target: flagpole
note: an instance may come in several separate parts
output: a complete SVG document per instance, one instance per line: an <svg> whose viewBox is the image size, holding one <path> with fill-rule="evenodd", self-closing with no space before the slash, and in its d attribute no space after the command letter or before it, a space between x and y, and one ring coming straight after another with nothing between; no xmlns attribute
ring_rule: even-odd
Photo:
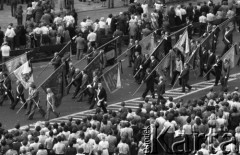
<svg viewBox="0 0 240 155"><path fill-rule="evenodd" d="M129 51L133 49L132 48L136 45L132 45L131 47L126 49L123 53L116 58L117 61L122 55L123 55Z"/></svg>
<svg viewBox="0 0 240 155"><path fill-rule="evenodd" d="M55 55L52 59L45 67L37 76L37 78L45 71L52 61L56 56ZM72 42L70 41L61 49L61 51L57 53L59 54Z"/></svg>
<svg viewBox="0 0 240 155"><path fill-rule="evenodd" d="M143 64L145 64L150 58L156 50L157 48L158 50L158 47L162 44L163 40L161 40L158 45L152 52L147 60L145 60ZM139 70L138 68L138 70L134 75L133 77L135 78L142 69L141 67ZM161 61L161 60L160 59L160 61Z"/></svg>
<svg viewBox="0 0 240 155"><path fill-rule="evenodd" d="M143 84L142 82L140 85L132 95L133 96L136 94Z"/></svg>

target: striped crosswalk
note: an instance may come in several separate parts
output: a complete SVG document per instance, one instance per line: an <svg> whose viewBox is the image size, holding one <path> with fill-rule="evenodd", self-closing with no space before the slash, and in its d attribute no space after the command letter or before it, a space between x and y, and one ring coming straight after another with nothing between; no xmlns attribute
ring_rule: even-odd
<svg viewBox="0 0 240 155"><path fill-rule="evenodd" d="M181 87L180 87L166 91L166 92L163 97L167 99L170 97L171 97L175 100L192 94L202 91L206 89L212 88L214 84L214 80L209 80L211 81L205 81L197 83L190 85L192 86L192 90L190 92L184 93L180 91L182 91ZM91 109L93 110L89 110L76 113L65 116L64 116L50 120L50 124L59 123L65 121L66 121L71 117L75 120L80 119L80 120L89 115L94 115L95 113L95 109ZM140 98L136 98L125 101L125 107L130 108L134 111L136 111L137 108L138 110L139 103L144 103L144 101L139 97ZM121 102L119 102L109 105L108 105L107 109L110 110L115 111L119 111L119 110L121 107ZM230 76L229 81L233 81L239 79L237 78L240 74L240 73L238 73ZM150 104L152 101L156 101L158 99L152 99L150 95L146 96L149 97L150 101ZM34 129L34 128L36 124L30 124L30 129ZM26 127L27 126L23 126L22 128Z"/></svg>

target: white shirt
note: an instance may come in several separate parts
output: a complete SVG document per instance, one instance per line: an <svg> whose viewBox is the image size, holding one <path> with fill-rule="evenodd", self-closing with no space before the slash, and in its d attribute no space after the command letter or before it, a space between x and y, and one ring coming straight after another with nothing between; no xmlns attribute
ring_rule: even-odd
<svg viewBox="0 0 240 155"><path fill-rule="evenodd" d="M1 47L2 55L2 56L7 57L11 56L10 55L10 50L11 50L9 46L8 45L4 45Z"/></svg>
<svg viewBox="0 0 240 155"><path fill-rule="evenodd" d="M49 34L49 30L46 26L42 26L44 27L41 27L41 30L42 34Z"/></svg>
<svg viewBox="0 0 240 155"><path fill-rule="evenodd" d="M106 21L106 23L109 27L111 24L112 18L107 18Z"/></svg>
<svg viewBox="0 0 240 155"><path fill-rule="evenodd" d="M102 21L100 21L99 24L99 28L100 28L104 29L106 25L106 23Z"/></svg>
<svg viewBox="0 0 240 155"><path fill-rule="evenodd" d="M7 28L6 33L5 31L5 36L11 38L12 38L16 35L15 32L13 28Z"/></svg>
<svg viewBox="0 0 240 155"><path fill-rule="evenodd" d="M88 34L87 39L89 42L97 41L96 40L96 33L92 32Z"/></svg>
<svg viewBox="0 0 240 155"><path fill-rule="evenodd" d="M199 17L199 22L202 23L207 23L207 18L206 17L202 15L202 16Z"/></svg>
<svg viewBox="0 0 240 155"><path fill-rule="evenodd" d="M148 14L148 4L142 4L141 6L143 10L143 13Z"/></svg>
<svg viewBox="0 0 240 155"><path fill-rule="evenodd" d="M32 31L36 34L39 34L39 36L42 32L41 28L37 27Z"/></svg>

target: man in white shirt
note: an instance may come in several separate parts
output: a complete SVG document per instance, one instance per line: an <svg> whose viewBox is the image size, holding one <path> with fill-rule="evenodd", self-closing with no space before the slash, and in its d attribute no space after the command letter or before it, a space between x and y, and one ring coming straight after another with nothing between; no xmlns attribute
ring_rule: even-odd
<svg viewBox="0 0 240 155"><path fill-rule="evenodd" d="M4 42L2 45L1 49L2 55L2 63L6 62L10 55L10 49L11 51L10 45L9 47L7 42Z"/></svg>
<svg viewBox="0 0 240 155"><path fill-rule="evenodd" d="M49 28L46 26L44 24L41 28L42 36L42 40L41 44L45 45L49 44Z"/></svg>
<svg viewBox="0 0 240 155"><path fill-rule="evenodd" d="M199 18L199 22L202 23L207 23L207 19L206 14L204 11L201 16Z"/></svg>
<svg viewBox="0 0 240 155"><path fill-rule="evenodd" d="M14 24L10 23L5 33L6 40L8 43L8 44L11 48L12 50L14 46L13 42L14 44L14 38L16 35L16 34L14 30L13 25Z"/></svg>
<svg viewBox="0 0 240 155"><path fill-rule="evenodd" d="M96 33L94 33L92 29L89 30L90 32L87 37L87 40L93 44L95 44L96 38L97 37Z"/></svg>
<svg viewBox="0 0 240 155"><path fill-rule="evenodd" d="M175 70L173 72L173 77L170 85L173 86L178 75L180 75L181 72L183 68L183 64L181 59L179 58L181 57L177 57L176 59L175 66Z"/></svg>
<svg viewBox="0 0 240 155"><path fill-rule="evenodd" d="M214 21L215 20L215 16L211 10L207 15L207 17L206 17L208 22Z"/></svg>

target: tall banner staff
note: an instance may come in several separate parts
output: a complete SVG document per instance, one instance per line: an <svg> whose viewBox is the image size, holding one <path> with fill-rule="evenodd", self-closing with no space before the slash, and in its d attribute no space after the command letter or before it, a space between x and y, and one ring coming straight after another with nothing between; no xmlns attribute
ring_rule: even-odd
<svg viewBox="0 0 240 155"><path fill-rule="evenodd" d="M119 37L119 36L115 38L102 45L95 50L96 52L96 50L100 50L101 49L108 44L118 39ZM77 61L74 65L75 66L84 60L90 55L94 52L93 50L92 52L86 55L81 59Z"/></svg>
<svg viewBox="0 0 240 155"><path fill-rule="evenodd" d="M162 44L163 40L161 40L157 46L152 52L147 60L145 60L144 64L147 62L156 50L157 48L158 50L158 47ZM139 73L142 69L143 68L139 68L139 69L135 74L133 77L135 78ZM160 61L161 61L161 60L160 59Z"/></svg>
<svg viewBox="0 0 240 155"><path fill-rule="evenodd" d="M54 57L45 67L37 76L38 77L46 70L52 61L56 56L54 56ZM60 52L57 53L60 54L70 43L71 45L71 41L69 41L62 49ZM70 52L71 52L71 51L70 50Z"/></svg>
<svg viewBox="0 0 240 155"><path fill-rule="evenodd" d="M163 60L168 57L169 53L158 63L158 64L150 73L146 78L146 79L150 78L148 77L152 75L150 74L154 74L153 73L160 65L161 63L162 65ZM140 88L142 87L143 83L140 84L140 85L132 95L133 96L137 93Z"/></svg>

